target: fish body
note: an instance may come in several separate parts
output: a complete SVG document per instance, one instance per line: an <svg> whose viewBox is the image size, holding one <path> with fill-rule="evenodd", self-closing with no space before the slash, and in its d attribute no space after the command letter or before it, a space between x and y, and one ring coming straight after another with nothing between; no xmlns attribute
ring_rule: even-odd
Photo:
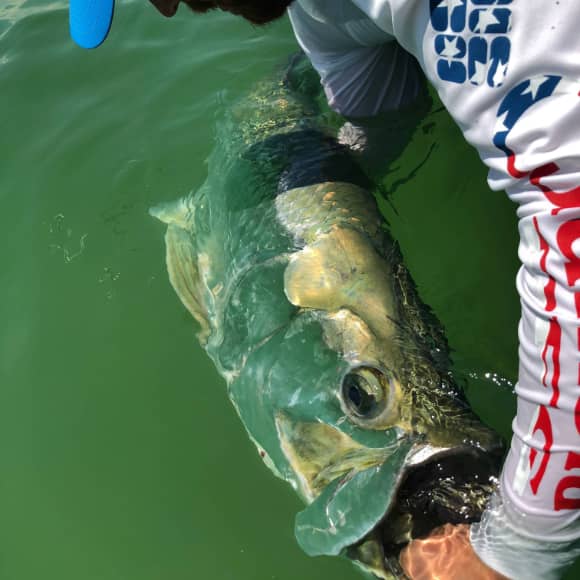
<svg viewBox="0 0 580 580"><path fill-rule="evenodd" d="M423 536L439 524L477 521L492 490L503 448L497 435L482 424L469 407L450 370L449 350L441 325L420 298L371 192L373 187L348 150L337 142L312 71L300 60L279 80L265 82L228 112L218 128L216 146L209 160L208 179L200 189L179 201L154 207L150 212L167 224L166 243L169 278L179 297L200 325L199 339L227 383L228 395L266 465L279 477L290 483L307 504L297 517L295 529L298 541L307 554L345 555L379 578L403 577L397 563L398 552L413 538Z"/></svg>

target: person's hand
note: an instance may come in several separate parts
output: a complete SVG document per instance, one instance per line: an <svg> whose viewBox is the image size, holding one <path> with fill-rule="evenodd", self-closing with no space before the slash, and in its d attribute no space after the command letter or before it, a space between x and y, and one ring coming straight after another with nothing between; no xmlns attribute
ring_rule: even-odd
<svg viewBox="0 0 580 580"><path fill-rule="evenodd" d="M400 563L407 576L413 580L507 580L506 577L496 572L484 564L475 553L469 541L469 526L447 524L435 530L428 538L411 541L402 551L400 557Z"/></svg>

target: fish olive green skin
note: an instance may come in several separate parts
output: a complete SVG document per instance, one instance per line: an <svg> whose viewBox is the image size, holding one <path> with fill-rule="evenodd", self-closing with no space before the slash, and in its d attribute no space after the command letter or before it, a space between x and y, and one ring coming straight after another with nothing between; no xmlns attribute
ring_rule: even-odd
<svg viewBox="0 0 580 580"><path fill-rule="evenodd" d="M477 520L492 490L502 445L497 435L482 424L469 407L450 370L449 349L441 325L420 298L368 185L358 177L349 182L344 169L348 153L333 140L336 129L328 112L320 105L321 97L311 70L300 60L281 79L265 82L229 110L218 126L215 148L208 162L208 179L199 189L181 200L153 208L151 214L167 223L166 256L170 280L182 302L199 324L199 340L226 381L229 397L266 465L279 477L289 482L308 505L296 519L296 537L307 554L344 554L381 579L399 576L393 556L420 529L418 502L431 497L435 513ZM457 466L452 456L468 457L476 472L486 463L480 474L432 478L430 464Z"/></svg>

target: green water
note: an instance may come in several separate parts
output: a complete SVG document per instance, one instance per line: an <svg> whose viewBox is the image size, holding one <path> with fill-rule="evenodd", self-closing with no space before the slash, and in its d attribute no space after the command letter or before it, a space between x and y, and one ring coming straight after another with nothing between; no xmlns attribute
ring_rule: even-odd
<svg viewBox="0 0 580 580"><path fill-rule="evenodd" d="M163 228L146 214L149 205L181 196L203 182L217 115L296 48L287 21L261 31L223 13L195 18L182 9L173 21L163 20L146 1L120 2L110 40L98 51L84 52L68 39L66 2L35 0L1 0L0 13L0 229L2 233L0 287L0 580L28 580L345 579L359 578L348 563L337 559L310 559L301 553L293 540L293 518L302 505L292 491L266 471L227 401L224 386L195 340L193 322L170 288L164 267ZM515 289L517 231L513 208L504 195L488 191L482 166L444 112L438 112L423 125L385 181L388 188L405 178L429 155L414 177L396 189L384 208L422 294L446 326L459 372L469 378L469 395L479 413L506 436L515 404L509 387L498 387L484 375L493 372L513 383L517 370L516 331L519 307Z"/></svg>

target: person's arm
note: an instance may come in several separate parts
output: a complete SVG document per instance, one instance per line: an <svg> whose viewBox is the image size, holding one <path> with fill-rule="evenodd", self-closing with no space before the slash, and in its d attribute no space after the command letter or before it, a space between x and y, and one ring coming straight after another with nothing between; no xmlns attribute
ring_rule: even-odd
<svg viewBox="0 0 580 580"><path fill-rule="evenodd" d="M580 81L555 75L541 75L518 83L504 97L497 112L494 143L501 155L488 161L491 167L490 184L494 189L505 189L518 208L520 238L519 253L522 265L516 280L522 308L519 330L519 374L516 388L517 410L510 449L502 472L499 492L479 523L471 528L471 543L484 561L509 577L530 580L549 580L561 577L564 571L580 554L580 153L578 137L580 133Z"/></svg>
<svg viewBox="0 0 580 580"><path fill-rule="evenodd" d="M389 162L396 158L409 141L415 128L429 110L431 102L427 92L425 78L415 58L404 50L391 36L372 22L367 15L353 5L349 9L346 3L337 4L336 22L329 21L329 16L316 13L312 7L306 8L296 1L291 6L288 12L298 42L319 75L329 106L347 119L337 135L339 142L352 149L367 173L378 179L388 168Z"/></svg>
<svg viewBox="0 0 580 580"><path fill-rule="evenodd" d="M337 112L349 118L373 117L385 112L398 110L412 103L420 93L424 83L423 76L415 59L395 42L392 37L378 27L361 11L353 5L351 14L337 18L338 23L330 22L321 15L309 13L300 3L294 2L288 11L297 40L319 75L330 107Z"/></svg>

